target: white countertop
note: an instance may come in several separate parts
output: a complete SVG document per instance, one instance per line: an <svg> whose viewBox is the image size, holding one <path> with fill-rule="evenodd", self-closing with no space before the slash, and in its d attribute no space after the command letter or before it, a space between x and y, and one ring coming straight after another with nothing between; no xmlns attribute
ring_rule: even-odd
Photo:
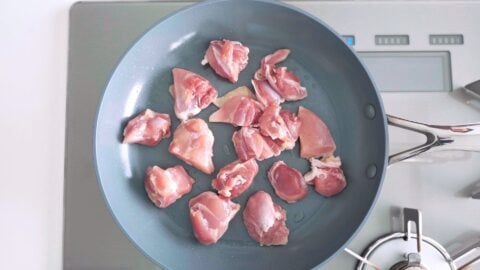
<svg viewBox="0 0 480 270"><path fill-rule="evenodd" d="M74 0L15 1L7 0L0 5L0 34L1 38L0 61L0 123L2 131L0 137L0 150L2 154L0 158L0 211L3 215L0 219L0 269L62 269L63 195L63 181L67 55L68 18L69 8Z"/></svg>

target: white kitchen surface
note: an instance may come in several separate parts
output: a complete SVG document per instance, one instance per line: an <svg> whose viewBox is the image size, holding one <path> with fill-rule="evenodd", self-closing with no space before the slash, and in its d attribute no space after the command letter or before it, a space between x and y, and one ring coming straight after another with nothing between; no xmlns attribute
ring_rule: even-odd
<svg viewBox="0 0 480 270"><path fill-rule="evenodd" d="M0 151L0 269L46 269L53 270L62 268L63 195L64 179L63 175L67 58L67 39L69 7L75 0L59 0L27 1L2 0L0 6Z"/></svg>

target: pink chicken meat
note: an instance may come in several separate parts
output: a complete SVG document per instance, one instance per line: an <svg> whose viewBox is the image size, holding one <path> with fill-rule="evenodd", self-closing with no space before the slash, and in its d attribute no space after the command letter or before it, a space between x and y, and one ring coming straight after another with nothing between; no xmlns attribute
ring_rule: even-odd
<svg viewBox="0 0 480 270"><path fill-rule="evenodd" d="M285 67L275 67L269 68L269 67L265 70L269 73L264 74L271 86L276 90L283 99L290 101L301 100L307 96L307 92L306 88L302 86L300 80L294 73L290 71Z"/></svg>
<svg viewBox="0 0 480 270"><path fill-rule="evenodd" d="M221 197L210 191L206 191L193 198L189 201L190 217L194 234L199 242L204 245L208 245L216 243L224 234L228 228L229 223L240 209L240 205L233 202L226 198Z"/></svg>
<svg viewBox="0 0 480 270"><path fill-rule="evenodd" d="M235 126L250 126L257 123L258 119L262 112L262 105L253 99L249 97L243 96L234 96L225 101L222 107L215 112L210 115L209 120L211 122L218 122L229 123Z"/></svg>
<svg viewBox="0 0 480 270"><path fill-rule="evenodd" d="M237 83L240 72L248 65L248 60L249 48L241 44L240 42L225 39L221 40L212 40L201 63L203 65L209 64L216 73L220 76L227 79L233 83Z"/></svg>
<svg viewBox="0 0 480 270"><path fill-rule="evenodd" d="M187 70L179 68L175 68L172 70L174 82L172 92L174 99L174 110L178 119L185 120L197 114L203 109L209 106L216 98L218 94L216 90L207 79L197 74Z"/></svg>
<svg viewBox="0 0 480 270"><path fill-rule="evenodd" d="M273 53L264 57L262 60L262 65L275 65L285 60L289 56L290 52L290 50L288 49L278 49Z"/></svg>
<svg viewBox="0 0 480 270"><path fill-rule="evenodd" d="M258 167L257 163L254 159L250 159L244 162L238 160L231 163L222 168L218 173L216 178L212 180L212 184L213 188L217 190L219 194L223 196L223 197L232 198L232 199L239 196L249 188L258 172Z"/></svg>
<svg viewBox="0 0 480 270"><path fill-rule="evenodd" d="M330 197L335 195L339 193L344 190L347 184L345 178L343 171L341 168L341 160L337 157L329 156L323 160L313 159L315 158L310 159L311 165L311 171L307 173L304 177L306 182L315 186L315 190L320 194L326 197Z"/></svg>
<svg viewBox="0 0 480 270"><path fill-rule="evenodd" d="M298 138L299 131L300 127L300 122L296 116L291 112L287 110L281 110L281 107L277 104L273 103L266 107L263 113L258 120L259 126L260 131L263 135L268 136L274 140L280 141L283 149L293 149Z"/></svg>
<svg viewBox="0 0 480 270"><path fill-rule="evenodd" d="M279 63L285 60L286 60L290 53L290 49L279 49L274 52L273 53L266 56L261 60L261 65L259 70L254 74L254 78L258 80L263 80L267 79L265 74L267 73L265 69L268 66L274 66Z"/></svg>
<svg viewBox="0 0 480 270"><path fill-rule="evenodd" d="M213 154L213 147L214 139L213 134L204 120L195 118L184 121L180 124L174 132L173 139L168 149L173 155L205 173L209 174L214 171L214 165L212 160Z"/></svg>
<svg viewBox="0 0 480 270"><path fill-rule="evenodd" d="M293 140L295 141L298 139L301 126L301 124L300 120L297 115L290 111L283 108L280 112L280 117L282 118L286 125Z"/></svg>
<svg viewBox="0 0 480 270"><path fill-rule="evenodd" d="M170 128L171 126L171 122L169 114L158 113L147 108L145 111L139 114L128 122L125 128L123 133L124 137L123 143L135 143L150 146L154 146L158 144L163 138L168 138L171 134Z"/></svg>
<svg viewBox="0 0 480 270"><path fill-rule="evenodd" d="M291 51L287 49L280 49L271 54L266 56L262 59L260 69L256 72L252 81L255 91L260 102L265 106L267 106L272 103L282 103L284 100L291 101L299 100L305 98L308 94L306 88L302 86L299 78L285 67L277 67L276 64L285 60Z"/></svg>
<svg viewBox="0 0 480 270"><path fill-rule="evenodd" d="M233 133L232 139L237 155L239 159L245 161L249 159L254 158L258 160L262 160L267 159L274 156L277 156L281 153L282 149L278 142L274 141L270 137L262 135L258 129L249 127L244 127L237 131Z"/></svg>
<svg viewBox="0 0 480 270"><path fill-rule="evenodd" d="M252 82L253 87L255 91L256 96L259 102L265 107L269 105L270 104L275 103L279 104L284 102L285 100L272 88L267 80L261 80L253 79Z"/></svg>
<svg viewBox="0 0 480 270"><path fill-rule="evenodd" d="M308 188L301 173L297 170L288 166L285 162L281 161L276 161L272 166L268 172L268 178L274 189L277 196L289 203L293 203L298 201L306 197L308 193Z"/></svg>
<svg viewBox="0 0 480 270"><path fill-rule="evenodd" d="M165 170L157 166L152 166L147 168L145 180L145 188L148 196L155 205L160 208L166 208L184 195L190 192L195 181L188 174L182 166L179 165Z"/></svg>
<svg viewBox="0 0 480 270"><path fill-rule="evenodd" d="M246 204L246 206L243 212L243 221L246 227L248 233L252 239L256 241L261 245L271 246L272 245L286 245L288 241L289 230L286 225L286 211L277 204L273 202L269 194L263 191L258 191L249 198Z"/></svg>
<svg viewBox="0 0 480 270"><path fill-rule="evenodd" d="M313 112L301 106L299 108L298 117L303 127L299 132L299 137L301 146L300 155L303 158L309 158L325 156L331 155L335 151L336 147L335 143L329 129L322 119Z"/></svg>

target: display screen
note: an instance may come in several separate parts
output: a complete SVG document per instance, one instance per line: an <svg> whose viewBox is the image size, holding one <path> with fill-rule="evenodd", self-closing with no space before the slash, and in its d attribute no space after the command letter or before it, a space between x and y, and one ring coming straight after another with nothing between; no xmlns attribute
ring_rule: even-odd
<svg viewBox="0 0 480 270"><path fill-rule="evenodd" d="M450 56L449 52L442 51L440 52L359 52L359 54L373 78L379 90L389 92L420 91L452 91Z"/></svg>

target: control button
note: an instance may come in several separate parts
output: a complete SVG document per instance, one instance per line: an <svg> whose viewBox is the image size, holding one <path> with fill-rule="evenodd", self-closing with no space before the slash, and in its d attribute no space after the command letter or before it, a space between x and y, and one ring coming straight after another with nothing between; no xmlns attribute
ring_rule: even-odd
<svg viewBox="0 0 480 270"><path fill-rule="evenodd" d="M464 38L462 34L456 34L452 35L429 35L429 41L430 45L463 45L464 43Z"/></svg>
<svg viewBox="0 0 480 270"><path fill-rule="evenodd" d="M409 36L407 35L375 35L375 44L378 45L384 45L382 46L389 45L409 45Z"/></svg>

